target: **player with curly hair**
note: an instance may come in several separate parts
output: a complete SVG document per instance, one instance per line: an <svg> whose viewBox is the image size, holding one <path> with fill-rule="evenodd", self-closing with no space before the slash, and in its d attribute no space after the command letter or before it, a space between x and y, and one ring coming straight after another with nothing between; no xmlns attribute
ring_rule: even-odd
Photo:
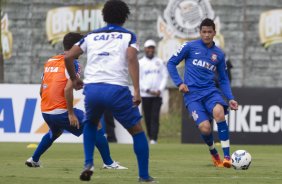
<svg viewBox="0 0 282 184"><path fill-rule="evenodd" d="M97 126L100 119L105 110L111 111L114 117L126 128L133 138L133 147L137 158L139 173L139 182L154 182L154 180L149 174L149 149L146 137L140 122L141 116L138 107L141 101L139 83L139 65L137 57L138 48L136 42L136 38L135 34L122 27L131 12L125 2L118 0L110 0L106 2L102 11L104 20L108 24L105 27L95 30L87 35L71 49L65 57L65 64L75 89L80 89L84 86L86 117L87 122L83 131L84 137L83 141L85 157L84 169L79 178L84 181L89 181L93 173L94 167L93 157L96 140ZM83 82L75 75L73 60L83 53L87 53L87 62L84 74L85 78ZM128 86L128 74L131 77L135 94L132 96Z"/></svg>

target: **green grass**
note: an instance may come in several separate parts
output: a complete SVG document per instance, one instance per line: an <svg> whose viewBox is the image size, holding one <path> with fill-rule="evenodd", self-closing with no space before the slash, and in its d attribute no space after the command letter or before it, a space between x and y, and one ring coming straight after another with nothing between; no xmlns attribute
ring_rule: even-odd
<svg viewBox="0 0 282 184"><path fill-rule="evenodd" d="M205 145L180 144L174 143L161 143L159 144L150 146L150 167L151 175L155 177L161 184L187 184L192 183L219 184L228 183L237 184L246 183L250 184L267 183L281 183L282 179L282 163L281 159L282 151L282 146L255 146L237 145L232 147L232 151L239 149L246 149L251 153L253 160L249 170L243 171L237 171L233 169L217 168L213 167ZM83 153L81 144L65 144L55 143L51 149L40 159L43 164L43 168L27 168L24 164L25 160L31 155L34 150L26 148L27 143L0 143L0 183L3 184L60 184L67 184L84 183L79 181L78 177L81 171L83 162ZM99 154L95 153L95 172L90 183L105 184L115 183L116 184L126 184L137 183L137 167L135 158L131 145L110 144L113 159L114 159L129 167L129 170L103 170L99 168L102 164Z"/></svg>
<svg viewBox="0 0 282 184"><path fill-rule="evenodd" d="M175 113L162 114L161 113L160 118L159 137L158 142L161 143L180 143L181 138L181 114L174 112ZM144 118L141 120L142 124L142 125L146 133L146 126L145 128Z"/></svg>

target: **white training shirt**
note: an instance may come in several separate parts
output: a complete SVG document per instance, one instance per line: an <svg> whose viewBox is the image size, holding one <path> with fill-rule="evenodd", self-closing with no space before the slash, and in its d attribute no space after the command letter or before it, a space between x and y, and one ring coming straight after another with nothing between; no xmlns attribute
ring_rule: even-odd
<svg viewBox="0 0 282 184"><path fill-rule="evenodd" d="M152 57L154 58L150 59L145 56L139 60L140 70L140 85L141 97L154 97L153 95L146 93L146 90L157 91L159 90L161 92L165 89L167 81L168 74L167 69L165 64L161 59L157 57Z"/></svg>
<svg viewBox="0 0 282 184"><path fill-rule="evenodd" d="M122 27L115 25L109 24L107 26L92 32L87 35L80 41L76 44L82 49L84 53L87 53L87 63L84 72L84 84L93 83L106 83L124 86L128 86L128 64L126 58L126 52L128 47L133 47L138 50L136 43L136 38L135 34L129 31Z"/></svg>

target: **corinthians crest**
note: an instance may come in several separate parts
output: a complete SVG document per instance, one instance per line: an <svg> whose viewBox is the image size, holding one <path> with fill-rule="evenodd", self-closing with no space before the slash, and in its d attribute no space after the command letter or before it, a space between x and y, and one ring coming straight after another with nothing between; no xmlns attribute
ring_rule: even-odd
<svg viewBox="0 0 282 184"><path fill-rule="evenodd" d="M169 27L170 26L175 31L175 35L181 38L187 38L187 36L191 38L197 38L199 33L199 27L202 20L207 17L213 19L214 19L214 12L208 0L170 0L169 3L164 12L164 17Z"/></svg>
<svg viewBox="0 0 282 184"><path fill-rule="evenodd" d="M167 61L169 58L183 42L199 38L199 28L200 24L203 19L208 18L213 19L216 25L217 34L214 39L217 45L223 48L224 46L224 41L223 37L220 33L220 24L219 17L216 17L209 0L169 0L168 4L164 12L163 17L158 17L157 28L159 37L163 38L159 43L158 51L159 55L163 60Z"/></svg>

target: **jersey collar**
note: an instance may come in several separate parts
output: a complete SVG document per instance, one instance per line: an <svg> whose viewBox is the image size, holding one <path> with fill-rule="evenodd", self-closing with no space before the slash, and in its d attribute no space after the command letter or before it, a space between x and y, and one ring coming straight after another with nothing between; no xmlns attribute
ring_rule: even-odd
<svg viewBox="0 0 282 184"><path fill-rule="evenodd" d="M213 40L212 44L213 43L211 47L209 48L207 47L205 43L204 43L202 39L200 39L200 43L206 48L210 49L214 47L215 46L215 42Z"/></svg>
<svg viewBox="0 0 282 184"><path fill-rule="evenodd" d="M108 29L112 30L110 29L120 28L122 27L116 24L109 24L107 25Z"/></svg>

